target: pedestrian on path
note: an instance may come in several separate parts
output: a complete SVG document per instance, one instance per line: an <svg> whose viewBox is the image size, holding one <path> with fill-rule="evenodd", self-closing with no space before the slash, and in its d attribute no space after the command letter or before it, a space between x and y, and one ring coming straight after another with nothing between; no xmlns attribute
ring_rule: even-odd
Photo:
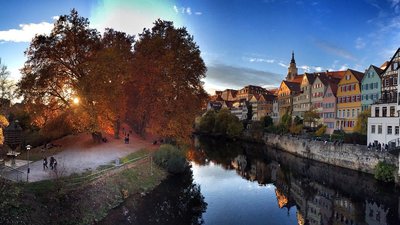
<svg viewBox="0 0 400 225"><path fill-rule="evenodd" d="M54 162L55 158L52 156L51 155L50 162L50 167L52 171L54 168Z"/></svg>
<svg viewBox="0 0 400 225"><path fill-rule="evenodd" d="M56 172L57 168L57 161L54 157L53 160L54 158L53 163L53 168Z"/></svg>
<svg viewBox="0 0 400 225"><path fill-rule="evenodd" d="M47 167L48 164L47 157L44 157L43 160L43 170L48 169L48 165Z"/></svg>

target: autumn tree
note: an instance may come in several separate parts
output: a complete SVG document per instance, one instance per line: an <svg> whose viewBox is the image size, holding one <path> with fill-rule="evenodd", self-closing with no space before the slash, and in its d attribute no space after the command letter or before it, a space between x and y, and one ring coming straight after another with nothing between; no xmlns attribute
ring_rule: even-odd
<svg viewBox="0 0 400 225"><path fill-rule="evenodd" d="M313 109L312 110L306 111L304 114L303 119L304 125L306 125L310 127L314 127L318 119L320 119L320 117L318 113L318 112Z"/></svg>
<svg viewBox="0 0 400 225"><path fill-rule="evenodd" d="M133 37L121 32L107 29L103 36L95 29L90 28L88 19L79 16L76 10L72 10L70 14L61 16L55 23L53 29L49 35L37 35L32 41L28 49L25 53L28 59L22 70L22 78L18 85L19 93L23 98L35 122L40 128L59 117L63 117L63 121L67 120L77 131L89 131L93 132L106 129L117 131L119 118L124 111L125 102L122 98L127 78L131 72L132 52Z"/></svg>
<svg viewBox="0 0 400 225"><path fill-rule="evenodd" d="M15 85L13 81L9 78L10 73L7 68L7 66L1 63L1 57L0 59L0 111L4 112L5 109L7 109L11 101L14 97L14 91Z"/></svg>
<svg viewBox="0 0 400 225"><path fill-rule="evenodd" d="M8 121L6 117L0 114L0 146L3 145L4 142L3 129L9 125Z"/></svg>
<svg viewBox="0 0 400 225"><path fill-rule="evenodd" d="M200 50L193 38L185 28L175 28L172 22L167 21L157 20L152 29L146 29L140 34L138 39L134 46L134 76L127 88L128 98L128 120L139 134L144 134L146 130L152 133L163 136L183 139L189 136L192 130L194 120L207 98L201 79L205 77L206 69L205 64L200 55Z"/></svg>
<svg viewBox="0 0 400 225"><path fill-rule="evenodd" d="M355 127L355 131L361 134L366 135L367 135L368 117L372 116L370 110L365 110L359 114L357 118L357 122Z"/></svg>

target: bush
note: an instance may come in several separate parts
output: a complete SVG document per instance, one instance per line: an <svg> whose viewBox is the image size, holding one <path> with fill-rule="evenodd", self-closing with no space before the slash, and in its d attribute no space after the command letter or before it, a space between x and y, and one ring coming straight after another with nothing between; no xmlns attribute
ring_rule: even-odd
<svg viewBox="0 0 400 225"><path fill-rule="evenodd" d="M375 167L374 176L376 179L385 182L393 182L394 180L394 173L396 168L394 165L386 163L387 162L379 162Z"/></svg>
<svg viewBox="0 0 400 225"><path fill-rule="evenodd" d="M229 123L227 129L226 134L230 137L235 137L239 136L242 132L244 128L243 129L243 124L236 118L238 120L234 120Z"/></svg>
<svg viewBox="0 0 400 225"><path fill-rule="evenodd" d="M319 128L315 133L315 135L320 137L324 135L326 131L326 128L328 128L324 125L323 125L320 127Z"/></svg>
<svg viewBox="0 0 400 225"><path fill-rule="evenodd" d="M273 125L273 119L269 116L264 116L266 117L262 117L261 121L264 127L269 127Z"/></svg>
<svg viewBox="0 0 400 225"><path fill-rule="evenodd" d="M166 145L161 145L157 152L155 152L154 156L154 160L156 164L165 169L169 172L174 174L183 173L187 167L188 165L184 154L181 150L174 146L173 145L165 144Z"/></svg>
<svg viewBox="0 0 400 225"><path fill-rule="evenodd" d="M302 124L298 124L298 125L293 124L290 128L290 130L289 128L291 134L297 134L295 135L301 134L302 130L303 130L303 126Z"/></svg>
<svg viewBox="0 0 400 225"><path fill-rule="evenodd" d="M199 124L199 127L200 131L207 133L209 133L213 132L214 127L215 123L216 115L215 111L211 110L208 110L205 115L201 117Z"/></svg>

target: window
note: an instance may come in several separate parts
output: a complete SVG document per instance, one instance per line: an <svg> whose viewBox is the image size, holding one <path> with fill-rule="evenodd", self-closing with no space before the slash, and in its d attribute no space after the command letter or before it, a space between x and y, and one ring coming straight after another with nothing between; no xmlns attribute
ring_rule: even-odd
<svg viewBox="0 0 400 225"><path fill-rule="evenodd" d="M350 111L351 110L347 109L347 117L350 117Z"/></svg>
<svg viewBox="0 0 400 225"><path fill-rule="evenodd" d="M351 101L354 102L355 102L356 98L356 96L351 96Z"/></svg>
<svg viewBox="0 0 400 225"><path fill-rule="evenodd" d="M395 115L395 107L394 106L390 106L390 117L394 117Z"/></svg>
<svg viewBox="0 0 400 225"><path fill-rule="evenodd" d="M395 135L399 135L399 126L395 126Z"/></svg>
<svg viewBox="0 0 400 225"><path fill-rule="evenodd" d="M380 115L378 114L380 114L379 110L380 112L379 107L375 107L375 117L379 117Z"/></svg>
<svg viewBox="0 0 400 225"><path fill-rule="evenodd" d="M352 109L352 117L355 117L355 109Z"/></svg>
<svg viewBox="0 0 400 225"><path fill-rule="evenodd" d="M376 83L378 82L374 83L374 88L377 89L378 87L378 83Z"/></svg>
<svg viewBox="0 0 400 225"><path fill-rule="evenodd" d="M375 125L371 125L371 133L374 134L375 132Z"/></svg>
<svg viewBox="0 0 400 225"><path fill-rule="evenodd" d="M389 86L389 79L385 79L384 82L385 82L385 86Z"/></svg>
<svg viewBox="0 0 400 225"><path fill-rule="evenodd" d="M393 85L397 85L397 77L394 77L393 80Z"/></svg>
<svg viewBox="0 0 400 225"><path fill-rule="evenodd" d="M378 125L378 134L382 134L382 125Z"/></svg>
<svg viewBox="0 0 400 225"><path fill-rule="evenodd" d="M365 95L365 100L369 100L369 96L367 95Z"/></svg>
<svg viewBox="0 0 400 225"><path fill-rule="evenodd" d="M342 118L346 117L345 116L345 110L342 110Z"/></svg>
<svg viewBox="0 0 400 225"><path fill-rule="evenodd" d="M337 113L337 117L340 118L340 116L341 110L338 110Z"/></svg>
<svg viewBox="0 0 400 225"><path fill-rule="evenodd" d="M365 84L365 88L363 89L368 90L368 84Z"/></svg>
<svg viewBox="0 0 400 225"><path fill-rule="evenodd" d="M387 107L382 107L382 117L386 117L387 115Z"/></svg>
<svg viewBox="0 0 400 225"><path fill-rule="evenodd" d="M373 83L370 83L369 86L370 89L373 89Z"/></svg>
<svg viewBox="0 0 400 225"><path fill-rule="evenodd" d="M388 126L387 129L387 134L392 134L392 126Z"/></svg>

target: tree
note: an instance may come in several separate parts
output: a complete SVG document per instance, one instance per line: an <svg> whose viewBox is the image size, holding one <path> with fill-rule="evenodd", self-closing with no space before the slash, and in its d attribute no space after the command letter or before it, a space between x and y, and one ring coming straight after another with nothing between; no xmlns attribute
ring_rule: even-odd
<svg viewBox="0 0 400 225"><path fill-rule="evenodd" d="M321 136L325 134L327 126L326 125L322 125L315 133L316 136Z"/></svg>
<svg viewBox="0 0 400 225"><path fill-rule="evenodd" d="M269 127L273 125L273 120L270 116L266 116L261 119L262 123L263 124L265 128Z"/></svg>
<svg viewBox="0 0 400 225"><path fill-rule="evenodd" d="M23 97L28 110L32 115L34 123L40 127L44 127L50 121L62 115L79 131L89 131L93 132L101 130L118 130L118 122L125 109L124 92L128 77L132 70L131 66L133 55L132 51L133 37L108 28L102 37L96 29L90 28L88 18L80 17L75 9L70 14L61 16L55 23L52 32L48 35L37 35L33 40L25 53L28 59L22 70L22 78L18 85L19 94ZM74 105L73 99L79 99L79 105Z"/></svg>
<svg viewBox="0 0 400 225"><path fill-rule="evenodd" d="M201 132L210 133L212 133L214 128L216 116L216 114L214 110L208 110L205 115L201 117L199 128Z"/></svg>
<svg viewBox="0 0 400 225"><path fill-rule="evenodd" d="M317 120L321 118L320 117L318 113L314 110L308 110L310 111L306 111L304 114L303 120L305 125L308 124L309 127L314 127Z"/></svg>
<svg viewBox="0 0 400 225"><path fill-rule="evenodd" d="M0 146L3 145L4 142L3 129L9 125L8 121L5 116L4 116L0 114Z"/></svg>
<svg viewBox="0 0 400 225"><path fill-rule="evenodd" d="M140 34L138 39L134 46L134 73L133 78L129 84L127 89L128 99L128 109L127 118L129 122L139 134L144 135L145 131L162 136L180 139L186 139L191 133L194 119L200 112L202 106L204 106L208 96L203 88L203 84L201 80L205 77L206 69L204 62L201 57L199 48L191 35L187 32L186 28L175 28L172 22L167 21L157 20L152 29L146 29Z"/></svg>
<svg viewBox="0 0 400 225"><path fill-rule="evenodd" d="M14 84L9 77L10 73L7 68L7 66L1 63L1 57L0 59L0 99L5 100L12 100L14 96Z"/></svg>
<svg viewBox="0 0 400 225"><path fill-rule="evenodd" d="M292 119L290 114L286 112L281 118L281 123L280 123L286 130L290 128L288 127L290 127L292 123Z"/></svg>
<svg viewBox="0 0 400 225"><path fill-rule="evenodd" d="M357 132L363 135L367 135L368 119L371 115L371 114L370 110L365 110L359 114L357 118L357 122L355 128L355 132Z"/></svg>

